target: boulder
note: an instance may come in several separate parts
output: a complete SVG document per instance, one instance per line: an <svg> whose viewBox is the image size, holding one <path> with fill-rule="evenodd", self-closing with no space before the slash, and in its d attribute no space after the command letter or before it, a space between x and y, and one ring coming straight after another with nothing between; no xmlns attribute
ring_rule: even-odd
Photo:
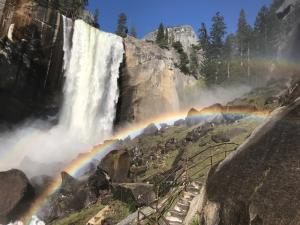
<svg viewBox="0 0 300 225"><path fill-rule="evenodd" d="M111 178L112 182L124 182L128 181L128 177L130 168L131 160L130 156L127 150L113 150L102 159L99 165L99 167L105 171L109 176Z"/></svg>
<svg viewBox="0 0 300 225"><path fill-rule="evenodd" d="M32 186L26 176L22 171L16 170L12 170L5 172L0 172L0 224L5 224L13 220L15 220L25 212L33 201L35 196L34 188Z"/></svg>
<svg viewBox="0 0 300 225"><path fill-rule="evenodd" d="M211 140L215 142L215 143L219 143L230 142L230 138L227 134L223 133L217 133L219 134L212 135Z"/></svg>
<svg viewBox="0 0 300 225"><path fill-rule="evenodd" d="M222 162L214 167L210 172L205 185L204 200L201 208L199 209L201 213L201 224L208 225L212 221L216 221L212 224L219 225L225 225L229 224L242 225L283 225L287 224L294 225L298 225L300 216L300 171L299 167L300 157L300 98L288 106L279 109L271 115L271 118L258 128L254 132L238 149Z"/></svg>
<svg viewBox="0 0 300 225"><path fill-rule="evenodd" d="M188 127L189 126L193 126L198 124L203 121L203 117L202 119L199 114L201 113L197 110L193 108L191 109L190 109L185 120Z"/></svg>
<svg viewBox="0 0 300 225"><path fill-rule="evenodd" d="M147 205L151 203L155 200L155 196L154 187L152 184L138 183L122 183L118 184L114 184L111 186L113 186L112 190L115 197L122 201L130 204L134 204L136 206L140 206Z"/></svg>
<svg viewBox="0 0 300 225"><path fill-rule="evenodd" d="M64 194L71 194L75 192L79 185L79 181L72 177L72 176L65 172L62 172L61 175L62 182L61 185L60 192Z"/></svg>
<svg viewBox="0 0 300 225"><path fill-rule="evenodd" d="M156 125L152 123L153 124L149 124L143 131L143 135L156 135L158 133L158 129Z"/></svg>
<svg viewBox="0 0 300 225"><path fill-rule="evenodd" d="M99 194L100 190L105 190L109 189L110 183L110 178L108 174L105 171L98 167L96 171L88 178L88 185L90 190L98 197L99 197Z"/></svg>

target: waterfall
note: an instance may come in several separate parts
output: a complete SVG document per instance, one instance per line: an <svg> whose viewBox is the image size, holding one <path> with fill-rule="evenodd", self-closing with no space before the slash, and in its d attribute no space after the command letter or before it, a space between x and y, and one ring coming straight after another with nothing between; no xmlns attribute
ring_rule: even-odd
<svg viewBox="0 0 300 225"><path fill-rule="evenodd" d="M69 60L71 56L71 43L73 24L73 20L72 20L67 17L63 15L63 49L64 53L63 64L63 71L65 72L69 65Z"/></svg>
<svg viewBox="0 0 300 225"><path fill-rule="evenodd" d="M116 112L116 106L119 95L118 86L119 68L123 58L124 50L122 38L113 34L103 32L90 26L81 20L75 20L71 53L69 57L68 52L68 44L64 47L67 57L65 77L64 96L64 101L60 120L60 124L68 129L68 131L82 139L89 140L97 140L109 137L111 135Z"/></svg>
<svg viewBox="0 0 300 225"><path fill-rule="evenodd" d="M56 174L72 160L95 145L100 143L112 135L117 103L119 94L118 87L119 68L123 59L124 49L122 39L118 36L100 31L90 26L81 20L73 21L63 16L63 33L64 39L63 43L64 57L64 61L63 70L65 79L64 83L63 102L62 107L60 111L58 124L54 127L46 121L36 120L24 125L17 130L12 132L8 132L0 136L0 155L7 149L13 149L12 153L0 160L0 170L7 170L13 168L18 168L24 171L30 177L43 174L51 175Z"/></svg>

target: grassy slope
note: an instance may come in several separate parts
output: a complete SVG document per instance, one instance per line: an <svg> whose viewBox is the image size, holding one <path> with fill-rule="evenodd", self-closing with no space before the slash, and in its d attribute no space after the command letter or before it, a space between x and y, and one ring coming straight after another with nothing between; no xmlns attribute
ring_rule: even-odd
<svg viewBox="0 0 300 225"><path fill-rule="evenodd" d="M72 213L65 218L56 220L57 221L53 221L50 225L86 225L87 222L102 209L104 208L104 206L100 204L96 204L89 208L85 209L81 211ZM121 220L125 218L126 218L127 215L131 213L128 206L126 204L116 200L111 203L111 206L114 208L109 216L112 220L114 224Z"/></svg>

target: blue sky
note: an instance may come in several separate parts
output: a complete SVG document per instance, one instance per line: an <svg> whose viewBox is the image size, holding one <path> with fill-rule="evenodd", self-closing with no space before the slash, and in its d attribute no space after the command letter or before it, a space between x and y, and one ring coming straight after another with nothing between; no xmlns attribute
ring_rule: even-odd
<svg viewBox="0 0 300 225"><path fill-rule="evenodd" d="M253 25L258 10L264 5L269 5L273 0L90 0L89 8L93 11L98 7L100 11L100 16L99 20L102 31L114 32L116 28L117 19L119 12L124 12L128 18L128 28L132 25L136 27L139 38L144 36L144 35L158 27L159 23L162 22L167 26L188 24L193 26L196 32L203 21L210 27L212 17L218 10L223 15L228 28L228 32L235 32L236 30L239 13L241 8L245 9L249 23Z"/></svg>

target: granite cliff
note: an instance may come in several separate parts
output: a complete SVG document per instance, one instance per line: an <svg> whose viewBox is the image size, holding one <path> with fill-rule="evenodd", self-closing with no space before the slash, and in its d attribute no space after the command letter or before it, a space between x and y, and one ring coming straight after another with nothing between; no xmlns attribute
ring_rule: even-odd
<svg viewBox="0 0 300 225"><path fill-rule="evenodd" d="M193 28L189 25L180 25L182 26L167 27L168 32L169 36L169 40L168 40L170 44L177 41L181 42L182 45L185 51L185 52L190 53L190 52L192 45L197 45L198 43L198 38ZM157 30L151 32L144 37L144 40L154 42L156 39L157 34Z"/></svg>
<svg viewBox="0 0 300 225"><path fill-rule="evenodd" d="M117 119L120 123L133 122L140 122L146 119L150 119L163 113L178 111L184 98L185 92L190 88L195 87L197 81L194 77L185 75L175 66L179 59L178 55L173 49L169 50L161 49L158 45L140 40L128 36L124 41L125 47L125 61L121 72L120 85L120 89L119 110L117 114Z"/></svg>

